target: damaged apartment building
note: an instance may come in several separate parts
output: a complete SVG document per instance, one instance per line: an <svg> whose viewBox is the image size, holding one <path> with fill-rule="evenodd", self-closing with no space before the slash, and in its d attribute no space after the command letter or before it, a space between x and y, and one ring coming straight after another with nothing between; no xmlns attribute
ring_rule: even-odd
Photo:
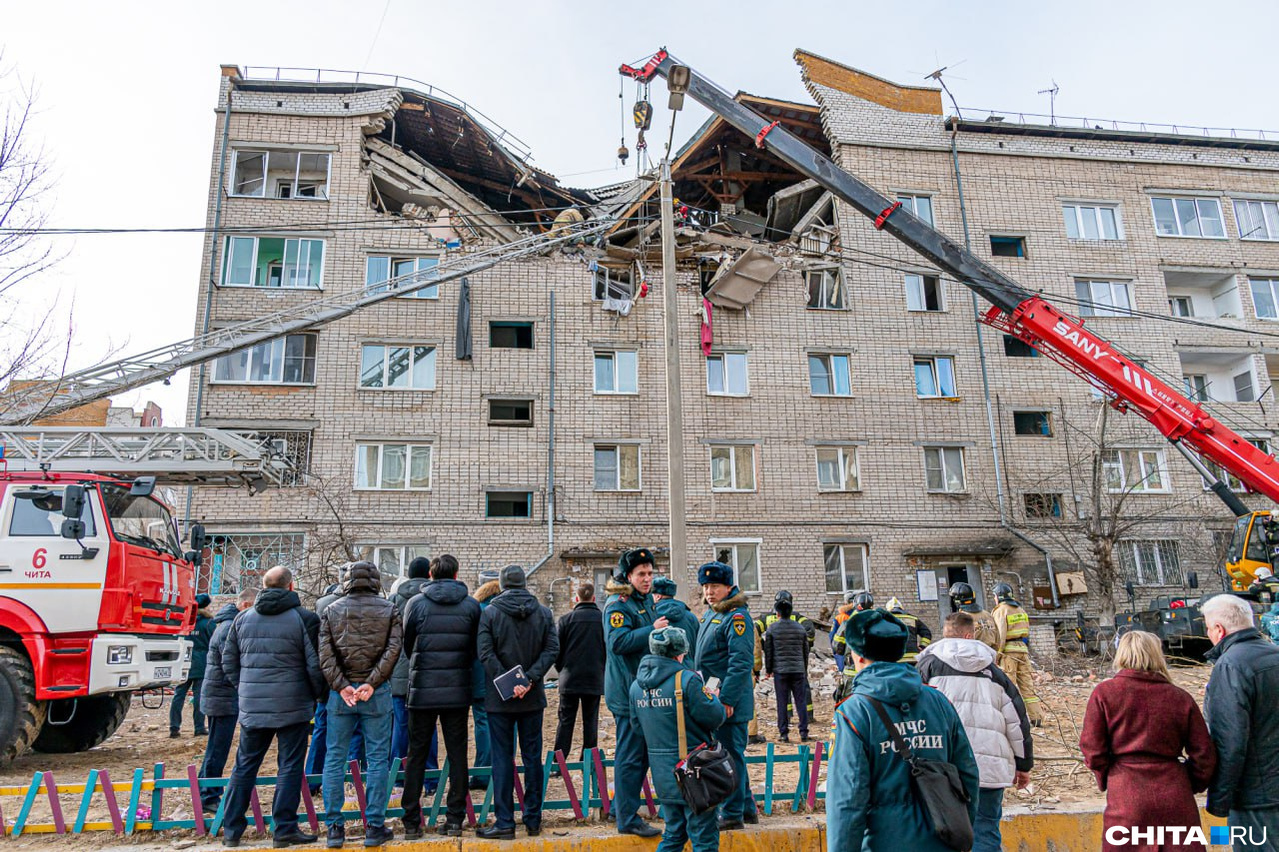
<svg viewBox="0 0 1279 852"><path fill-rule="evenodd" d="M188 423L249 431L294 461L291 481L253 496L198 487L190 511L212 536L200 588L222 593L256 585L266 567L288 563L319 589L352 557L373 559L391 583L415 556L457 554L467 583L512 562L531 568L530 586L557 611L568 608L573 578L604 580L625 548L650 545L670 571L659 190L651 178L583 191L531 165L522 142L466 103L405 78L281 79L279 72L225 66L221 78L196 329L221 327L338 293L374 290L447 261L582 220L608 222L604 234L375 304L338 321L218 359L192 382ZM946 587L967 580L984 600L994 582L1007 580L1046 617L1098 609L1095 545L1112 539L1120 609L1126 579L1140 602L1185 588L1191 570L1209 587L1233 518L1153 429L1106 406L1104 394L1014 339L977 324L973 297L724 121L712 116L673 157L682 393L688 563L672 571L690 603L695 566L714 557L730 563L761 612L784 587L809 616L826 617L848 591L865 588L933 621L946 610ZM1215 407L1218 417L1264 447L1279 424L1271 384L1279 359L1268 330L1279 317L1279 225L1274 189L1279 143L1142 128L1088 127L947 115L937 89L901 86L803 51L795 55L813 104L739 93L738 100L795 134L1029 288L1038 291Z"/></svg>

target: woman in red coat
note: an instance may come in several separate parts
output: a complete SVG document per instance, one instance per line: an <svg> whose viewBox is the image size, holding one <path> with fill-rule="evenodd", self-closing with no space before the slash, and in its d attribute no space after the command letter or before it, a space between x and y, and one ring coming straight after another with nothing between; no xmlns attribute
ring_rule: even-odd
<svg viewBox="0 0 1279 852"><path fill-rule="evenodd" d="M1114 663L1115 676L1097 685L1088 702L1080 744L1087 766L1095 773L1100 790L1107 792L1104 827L1201 826L1200 814L1193 794L1205 790L1217 764L1217 756L1200 709L1190 694L1171 683L1159 638L1148 632L1132 631L1121 637ZM1103 831L1103 849L1110 852L1194 850L1206 852L1203 843L1115 846L1108 842ZM1165 831L1165 841L1178 836Z"/></svg>

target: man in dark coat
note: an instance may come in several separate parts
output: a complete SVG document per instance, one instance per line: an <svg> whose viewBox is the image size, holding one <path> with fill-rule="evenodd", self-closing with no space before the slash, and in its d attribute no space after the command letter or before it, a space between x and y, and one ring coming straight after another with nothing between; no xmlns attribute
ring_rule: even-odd
<svg viewBox="0 0 1279 852"><path fill-rule="evenodd" d="M792 605L789 600L779 600L775 605L776 619L769 625L763 639L764 669L767 677L773 677L780 742L789 742L789 709L792 703L796 710L801 743L809 740L808 724L809 720L806 704L806 675L808 668L809 645L806 631L800 623L791 619Z"/></svg>
<svg viewBox="0 0 1279 852"><path fill-rule="evenodd" d="M1265 640L1256 629L1253 612L1248 602L1227 593L1208 599L1201 607L1208 635L1215 647L1205 656L1214 663L1205 698L1205 715L1218 755L1218 765L1208 788L1207 811L1215 816L1228 817L1231 828L1246 827L1258 841L1265 831L1271 850L1279 848L1279 728L1272 719L1279 690L1279 649ZM1262 848L1248 843L1246 839L1234 839L1234 850Z"/></svg>
<svg viewBox="0 0 1279 852"><path fill-rule="evenodd" d="M725 719L725 712L714 691L706 691L700 674L688 667L686 632L673 626L649 633L650 654L642 659L637 678L630 691L635 716L648 743L654 783L666 827L659 850L683 850L686 841L691 841L693 852L713 852L719 848L719 837L714 808L696 816L690 811L674 777L675 766L696 744L713 742L716 731ZM684 714L685 738L679 740L679 712Z"/></svg>
<svg viewBox="0 0 1279 852"><path fill-rule="evenodd" d="M653 580L653 554L646 547L624 552L606 589L609 595L604 612L606 646L605 701L616 722L617 734L614 762L614 808L619 833L648 837L657 836L661 832L643 820L638 814L643 779L649 768L646 742L632 714L629 690L635 678L641 660L648 652L648 633L668 625L667 619L656 614L650 594Z"/></svg>
<svg viewBox="0 0 1279 852"><path fill-rule="evenodd" d="M467 587L456 579L459 565L454 556L443 554L430 566L430 580L407 606L404 631L405 655L409 660L407 695L409 742L403 800L406 840L421 837L421 791L429 747L435 736L437 719L441 725L449 768L447 817L437 830L444 836L462 836L468 783L468 712L473 688L472 677L481 611L479 603L469 596Z"/></svg>
<svg viewBox="0 0 1279 852"><path fill-rule="evenodd" d="M261 764L273 740L277 742L277 780L273 803L273 845L277 848L315 843L317 837L300 831L297 818L307 733L317 697L326 689L315 647L289 569L278 565L263 574L263 590L257 595L253 608L242 613L233 621L222 649L222 665L225 679L236 687L239 700L240 743L226 795L223 846L237 847L247 824L245 815Z"/></svg>
<svg viewBox="0 0 1279 852"><path fill-rule="evenodd" d="M251 590L243 590L235 603L228 603L220 609L214 619L216 627L210 640L200 699L200 710L206 717L209 736L199 778L221 778L233 739L239 709L235 688L226 680L222 665L222 650L234 619L241 612L253 606L256 593ZM210 787L201 791L203 811L215 813L222 796L222 788Z"/></svg>
<svg viewBox="0 0 1279 852"><path fill-rule="evenodd" d="M597 748L600 698L604 690L605 650L602 612L595 602L594 583L584 581L578 584L575 608L559 620L557 630L559 649L556 667L559 674L558 687L559 699L558 722L554 748L571 760L573 734L579 707L582 715L584 750ZM551 772L558 773L558 766Z"/></svg>
<svg viewBox="0 0 1279 852"><path fill-rule="evenodd" d="M408 726L407 699L409 683L409 664L411 647L405 642L404 650L396 664L391 680L394 715L391 745L391 758L393 763L398 758L403 763L408 755ZM430 560L423 557L416 557L408 564L407 577L394 586L390 597L400 614L403 621L408 603L421 592L422 588L429 580ZM427 760L426 769L437 770L437 743L433 732Z"/></svg>
<svg viewBox="0 0 1279 852"><path fill-rule="evenodd" d="M702 618L696 656L703 676L719 678L720 698L728 718L717 734L732 758L738 774L738 787L721 806L720 830L736 830L744 828L749 782L745 757L749 723L754 715L754 681L755 637L746 598L736 584L733 567L717 561L699 566L698 580L710 605Z"/></svg>
<svg viewBox="0 0 1279 852"><path fill-rule="evenodd" d="M670 625L677 627L684 631L690 647L683 662L690 668L696 668L695 650L700 626L699 620L684 601L677 597L678 589L677 584L669 577L659 576L654 578L652 586L652 596L655 614L659 617L665 617Z"/></svg>
<svg viewBox="0 0 1279 852"><path fill-rule="evenodd" d="M471 715L474 723L475 759L471 769L484 768L491 768L491 739L489 733L488 716L485 704L487 692L487 679L483 665L477 657L473 670ZM498 579L485 579L492 576L492 570L480 572L479 578L480 584L472 595L480 605L482 613L492 599L502 592ZM489 786L489 780L478 776L471 777L469 786L471 790L486 791Z"/></svg>
<svg viewBox="0 0 1279 852"><path fill-rule="evenodd" d="M402 628L400 615L393 603L381 596L381 573L374 563L363 561L352 564L343 586L343 595L328 606L321 619L319 660L330 690L327 706L327 736L323 783L328 849L341 848L345 838L344 818L346 755L357 724L362 731L367 762L365 847L380 846L393 836L385 826L385 814L389 793L388 773L392 716L390 677L402 650Z"/></svg>
<svg viewBox="0 0 1279 852"><path fill-rule="evenodd" d="M488 684L486 700L490 729L495 825L477 830L477 836L486 839L514 839L513 799L515 750L517 733L524 769L523 825L530 836L540 835L543 784L542 759L542 724L546 702L543 680L559 653L553 614L525 589L525 570L516 564L503 568L500 575L501 594L493 598L481 617L477 643L479 659L483 663ZM529 683L514 687L514 694L504 701L493 681L520 665Z"/></svg>
<svg viewBox="0 0 1279 852"><path fill-rule="evenodd" d="M189 693L191 697L192 707L193 731L195 736L207 736L205 717L201 710L200 698L210 641L216 626L212 613L207 609L213 601L208 594L196 595L197 613L195 628L190 637L193 644L189 679L175 688L171 702L169 718L170 738L179 738L184 703Z"/></svg>

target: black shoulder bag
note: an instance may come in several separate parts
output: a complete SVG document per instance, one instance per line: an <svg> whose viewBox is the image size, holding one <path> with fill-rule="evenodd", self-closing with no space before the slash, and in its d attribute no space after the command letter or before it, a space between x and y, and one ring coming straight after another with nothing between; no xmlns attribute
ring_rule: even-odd
<svg viewBox="0 0 1279 852"><path fill-rule="evenodd" d="M932 823L933 831L942 842L951 849L966 852L973 847L974 833L967 806L971 799L960 778L957 768L951 763L915 757L879 700L866 696L887 728L897 751L910 766L911 780L914 794Z"/></svg>
<svg viewBox="0 0 1279 852"><path fill-rule="evenodd" d="M711 745L704 743L688 750L682 684L682 671L676 673L674 690L678 732L678 750L686 756L675 765L674 773L678 787L690 810L697 816L721 805L737 787L738 781L731 758L722 742Z"/></svg>

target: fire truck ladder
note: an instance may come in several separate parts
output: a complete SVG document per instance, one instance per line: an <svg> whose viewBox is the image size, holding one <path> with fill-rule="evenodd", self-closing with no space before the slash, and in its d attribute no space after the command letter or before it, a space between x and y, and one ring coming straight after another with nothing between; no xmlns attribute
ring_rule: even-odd
<svg viewBox="0 0 1279 852"><path fill-rule="evenodd" d="M365 288L300 304L272 314L207 333L134 356L82 370L13 394L6 410L0 413L0 424L25 425L35 419L51 417L86 403L166 379L178 371L288 334L313 329L352 314L368 306L485 270L504 262L538 254L556 246L586 238L606 230L612 219L596 219L479 251L454 255L431 269L412 272Z"/></svg>
<svg viewBox="0 0 1279 852"><path fill-rule="evenodd" d="M236 432L205 428L159 428L0 427L0 443L3 447L2 468L7 471L58 471L87 472L126 477L155 476L158 482L169 485L246 485L253 491L279 484L292 473L293 464L273 447Z"/></svg>

